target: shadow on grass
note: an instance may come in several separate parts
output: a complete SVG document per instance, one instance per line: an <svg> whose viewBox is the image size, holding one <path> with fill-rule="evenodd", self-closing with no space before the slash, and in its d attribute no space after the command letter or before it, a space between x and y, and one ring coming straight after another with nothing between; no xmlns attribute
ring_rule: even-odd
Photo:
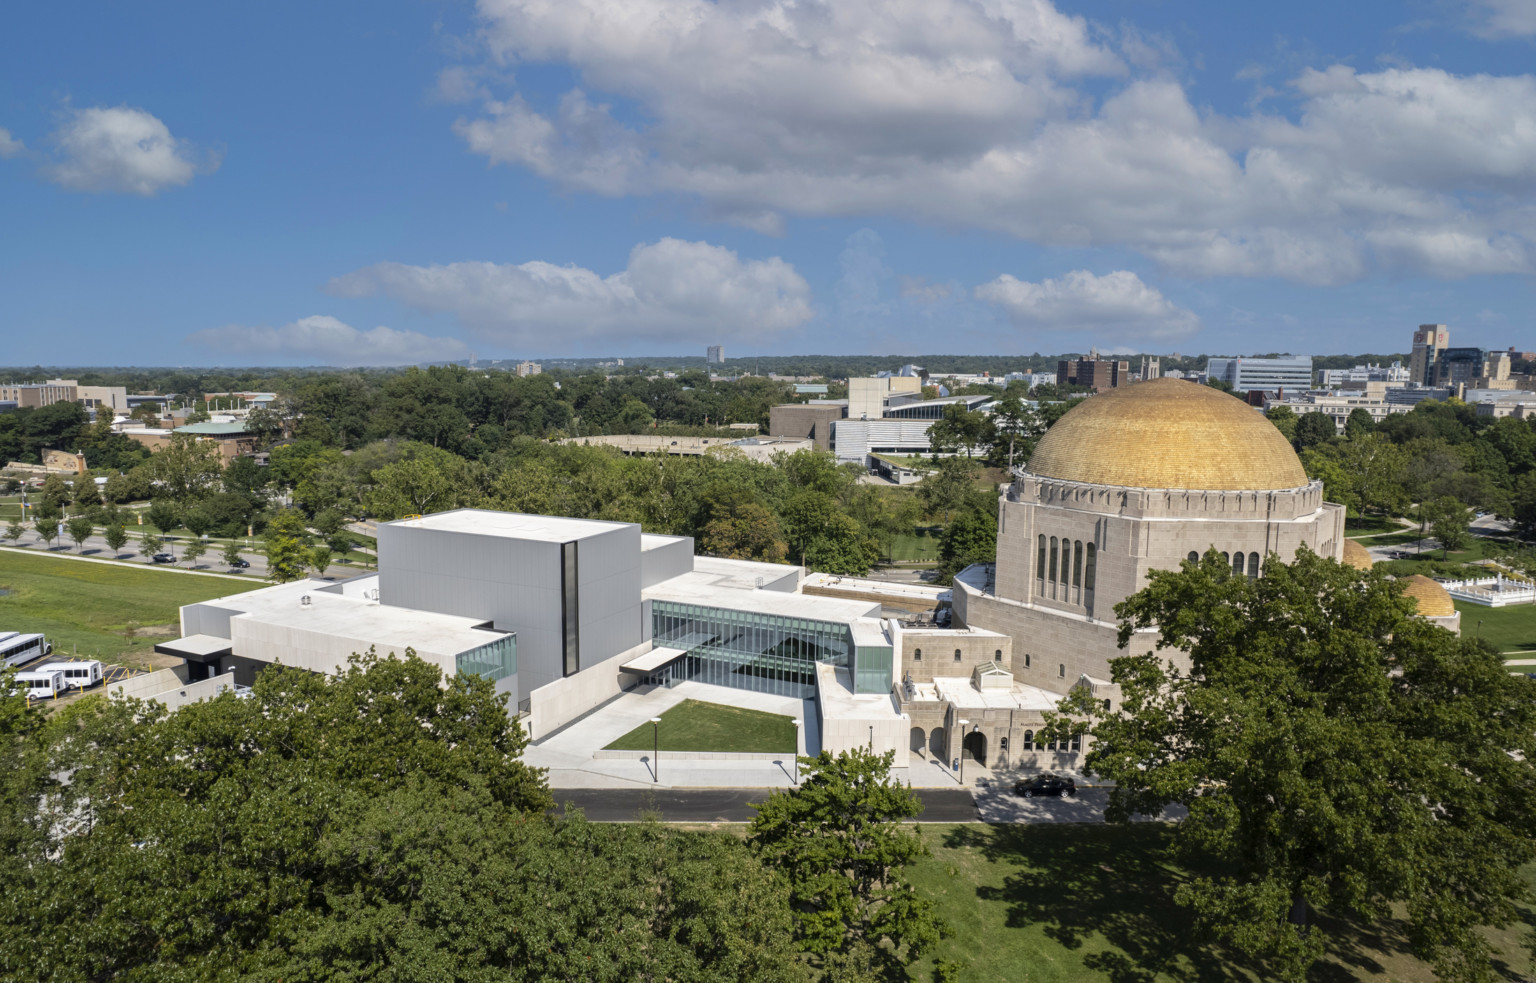
<svg viewBox="0 0 1536 983"><path fill-rule="evenodd" d="M1007 905L1006 924L1011 928L1041 925L1045 936L1069 950L1080 950L1096 936L1090 949L1107 945L1109 950L1085 954L1082 965L1116 983L1153 983L1156 979L1186 983L1226 983L1277 979L1265 966L1202 934L1189 911L1174 903L1178 886L1200 873L1216 873L1214 869L1195 872L1175 858L1170 828L1159 823L1128 826L1044 825L958 826L945 837L946 847L978 849L989 861L1011 869L1000 886L980 886L977 900ZM1394 920L1366 927L1330 918L1316 923L1329 937L1327 957L1308 974L1316 983L1340 983L1390 971L1383 958L1400 965L1410 950L1404 924Z"/></svg>

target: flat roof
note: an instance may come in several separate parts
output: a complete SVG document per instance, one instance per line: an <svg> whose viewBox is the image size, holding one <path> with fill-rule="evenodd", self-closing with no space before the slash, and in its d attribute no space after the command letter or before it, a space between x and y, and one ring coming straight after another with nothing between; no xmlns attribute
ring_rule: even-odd
<svg viewBox="0 0 1536 983"><path fill-rule="evenodd" d="M382 525L397 526L546 542L561 543L604 534L626 528L638 528L635 524L478 509L458 509L419 517L396 520Z"/></svg>
<svg viewBox="0 0 1536 983"><path fill-rule="evenodd" d="M934 679L931 685L938 698L949 701L958 709L1017 709L1043 711L1054 711L1064 695L1051 693L1040 688L1016 682L1011 689L996 689L978 690L972 685L970 676L961 677L941 676ZM917 689L921 692L926 684L918 684Z"/></svg>
<svg viewBox="0 0 1536 983"><path fill-rule="evenodd" d="M203 634L194 634L170 641L155 644L154 649L157 653L176 656L197 661L202 661L231 654L231 639Z"/></svg>
<svg viewBox="0 0 1536 983"><path fill-rule="evenodd" d="M175 429L175 433L209 436L236 436L245 434L249 432L246 424L237 422L206 422L202 423L184 425Z"/></svg>
<svg viewBox="0 0 1536 983"><path fill-rule="evenodd" d="M930 601L937 603L950 597L952 593L950 589L928 584L916 584L874 580L821 573L811 573L805 577L801 584L801 590L812 587L868 594L872 596L880 595Z"/></svg>
<svg viewBox="0 0 1536 983"><path fill-rule="evenodd" d="M672 647L659 646L621 665L620 669L641 672L651 672L676 659L686 654L688 650Z"/></svg>
<svg viewBox="0 0 1536 983"><path fill-rule="evenodd" d="M407 647L434 653L455 654L485 645L506 634L479 628L486 620L384 605L370 599L331 592L325 582L297 581L202 603L241 612L241 616L257 622L310 630L377 644L381 650L402 652ZM301 602L306 595L310 603Z"/></svg>
<svg viewBox="0 0 1536 983"><path fill-rule="evenodd" d="M878 694L858 694L853 691L850 670L819 662L816 664L817 678L817 692L824 714L828 719L843 720L889 720L902 717L895 696L889 692Z"/></svg>
<svg viewBox="0 0 1536 983"><path fill-rule="evenodd" d="M880 603L817 597L782 591L720 587L709 574L696 572L666 580L641 592L644 599L668 601L778 616L802 618L847 624L865 617L880 617Z"/></svg>
<svg viewBox="0 0 1536 983"><path fill-rule="evenodd" d="M792 576L798 581L804 572L802 567L766 562L702 556L695 556L693 567L697 582L704 582L706 578L714 585L742 590L753 590Z"/></svg>

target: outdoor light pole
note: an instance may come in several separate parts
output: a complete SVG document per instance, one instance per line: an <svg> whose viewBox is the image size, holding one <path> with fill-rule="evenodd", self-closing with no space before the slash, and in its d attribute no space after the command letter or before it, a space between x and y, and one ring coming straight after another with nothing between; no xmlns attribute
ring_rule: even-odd
<svg viewBox="0 0 1536 983"><path fill-rule="evenodd" d="M969 720L963 719L958 721L960 726L961 742L959 749L960 775L960 784L964 786L964 740L966 733L966 727L970 724Z"/></svg>
<svg viewBox="0 0 1536 983"><path fill-rule="evenodd" d="M794 777L793 782L795 786L798 786L798 764L800 737L801 729L803 722L801 718L797 718L792 721L796 729L796 733L794 753Z"/></svg>
<svg viewBox="0 0 1536 983"><path fill-rule="evenodd" d="M652 717L651 721L653 725L653 757L652 761L653 769L653 783L659 783L659 724L661 721L661 717Z"/></svg>

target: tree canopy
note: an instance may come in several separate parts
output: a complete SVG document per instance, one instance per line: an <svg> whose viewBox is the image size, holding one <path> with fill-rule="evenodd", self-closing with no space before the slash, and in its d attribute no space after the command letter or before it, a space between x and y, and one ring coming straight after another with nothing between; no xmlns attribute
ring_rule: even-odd
<svg viewBox="0 0 1536 983"><path fill-rule="evenodd" d="M1214 551L1176 571L1153 571L1148 586L1119 605L1121 646L1132 653L1111 662L1122 703L1108 710L1079 692L1068 707L1095 720L1085 768L1116 783L1105 815L1113 822L1183 804L1190 815L1174 829L1180 848L1225 866L1229 873L1199 878L1177 892L1199 923L1244 952L1269 960L1278 978L1302 980L1331 930L1318 914L1375 922L1404 905L1413 949L1447 981L1487 980L1489 951L1477 927L1510 922L1527 889L1515 870L1536 855L1536 791L1531 762L1536 749L1536 686L1524 676L1511 676L1488 645L1427 623L1393 579L1320 558L1302 546L1293 564L1271 555L1258 580L1234 574ZM1162 655L1145 650L1154 639Z"/></svg>

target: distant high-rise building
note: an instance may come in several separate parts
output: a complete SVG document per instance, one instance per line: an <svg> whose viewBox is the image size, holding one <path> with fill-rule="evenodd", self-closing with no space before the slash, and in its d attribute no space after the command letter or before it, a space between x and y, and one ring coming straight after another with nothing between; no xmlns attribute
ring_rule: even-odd
<svg viewBox="0 0 1536 983"><path fill-rule="evenodd" d="M514 370L517 376L524 377L541 374L542 368L540 363L529 361L524 361L517 364Z"/></svg>
<svg viewBox="0 0 1536 983"><path fill-rule="evenodd" d="M1292 392L1306 391L1313 385L1312 356L1287 356L1273 358L1212 358L1208 359L1207 374L1209 380L1225 382L1238 391L1276 391L1282 389Z"/></svg>
<svg viewBox="0 0 1536 983"><path fill-rule="evenodd" d="M1096 349L1089 358L1058 361L1057 383L1091 387L1097 391L1127 385L1130 381L1129 360L1103 360L1096 358Z"/></svg>
<svg viewBox="0 0 1536 983"><path fill-rule="evenodd" d="M1442 324L1423 324L1414 332L1409 370L1409 380L1411 384L1419 386L1430 386L1434 384L1435 368L1441 353L1449 347L1449 332L1447 326Z"/></svg>
<svg viewBox="0 0 1536 983"><path fill-rule="evenodd" d="M708 346L706 350L706 362L709 364L723 364L725 361L725 351L723 346L715 345L717 346Z"/></svg>

